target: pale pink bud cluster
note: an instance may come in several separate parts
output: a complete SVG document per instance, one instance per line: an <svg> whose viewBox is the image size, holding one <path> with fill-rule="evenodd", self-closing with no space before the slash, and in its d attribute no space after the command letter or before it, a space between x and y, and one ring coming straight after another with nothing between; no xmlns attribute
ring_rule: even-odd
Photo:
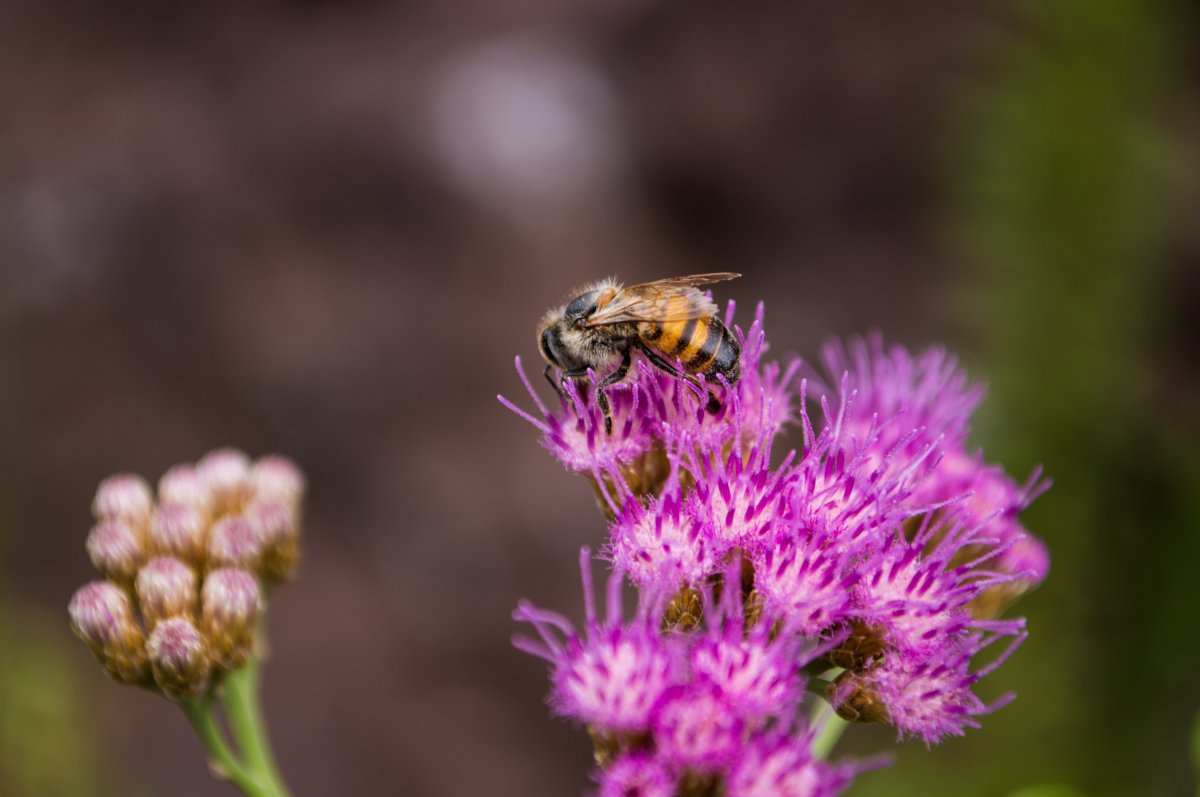
<svg viewBox="0 0 1200 797"><path fill-rule="evenodd" d="M253 462L239 450L221 449L209 453L198 462L175 465L160 478L156 497L145 480L133 475L117 475L101 482L92 507L97 520L87 539L88 556L105 580L93 582L77 591L68 608L72 627L117 681L156 687L171 698L183 699L207 688L215 675L241 667L254 653L256 628L264 608L263 590L293 577L299 557L300 508L305 479L291 460L273 455Z"/></svg>

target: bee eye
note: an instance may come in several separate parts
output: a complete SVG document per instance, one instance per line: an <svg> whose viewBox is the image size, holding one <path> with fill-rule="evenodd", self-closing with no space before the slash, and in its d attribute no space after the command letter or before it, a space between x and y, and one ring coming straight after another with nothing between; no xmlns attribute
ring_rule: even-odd
<svg viewBox="0 0 1200 797"><path fill-rule="evenodd" d="M585 319L591 315L596 310L597 306L594 293L587 293L575 298L564 310L564 318L576 328L581 327Z"/></svg>
<svg viewBox="0 0 1200 797"><path fill-rule="evenodd" d="M555 353L557 346L557 336L553 328L553 326L543 331L539 342L542 353L545 359L550 363L561 368L562 365Z"/></svg>

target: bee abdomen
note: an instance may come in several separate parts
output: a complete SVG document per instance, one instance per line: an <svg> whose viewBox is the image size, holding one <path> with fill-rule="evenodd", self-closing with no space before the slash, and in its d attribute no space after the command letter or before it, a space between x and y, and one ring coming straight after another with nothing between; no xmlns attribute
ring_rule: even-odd
<svg viewBox="0 0 1200 797"><path fill-rule="evenodd" d="M671 359L680 361L687 372L694 374L703 373L709 375L723 374L730 383L735 382L740 374L740 348L734 336L721 321L714 317L662 323L654 322L639 323L638 334L647 345Z"/></svg>

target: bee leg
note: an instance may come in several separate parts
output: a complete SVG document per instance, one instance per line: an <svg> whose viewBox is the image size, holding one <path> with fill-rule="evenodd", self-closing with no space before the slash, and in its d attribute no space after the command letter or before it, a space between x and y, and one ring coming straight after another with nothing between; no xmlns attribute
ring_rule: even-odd
<svg viewBox="0 0 1200 797"><path fill-rule="evenodd" d="M559 383L554 385L556 391L571 407L574 412L576 409L574 401L562 386L569 380L576 380L588 376L588 368L578 368L569 370L561 371L559 375ZM549 365L546 370L547 379L550 379Z"/></svg>
<svg viewBox="0 0 1200 797"><path fill-rule="evenodd" d="M611 435L613 425L610 406L605 389L625 378L631 361L631 353L627 348L623 354L622 361L618 369L603 379L597 386L597 399L604 416L606 433Z"/></svg>
<svg viewBox="0 0 1200 797"><path fill-rule="evenodd" d="M699 381L690 375L681 371L643 343L639 342L640 348L651 364L663 371L675 377L684 379L697 388L701 388ZM721 403L710 388L707 392L708 399L706 405L706 410L714 415L721 407Z"/></svg>
<svg viewBox="0 0 1200 797"><path fill-rule="evenodd" d="M548 364L547 365L543 372L545 378L559 397L563 400L569 400L567 394L563 389L560 382L554 379L551 374L553 366Z"/></svg>

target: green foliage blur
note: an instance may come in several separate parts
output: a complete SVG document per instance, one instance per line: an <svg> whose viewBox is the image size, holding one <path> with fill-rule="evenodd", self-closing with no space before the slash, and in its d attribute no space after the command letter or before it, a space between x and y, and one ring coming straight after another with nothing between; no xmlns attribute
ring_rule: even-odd
<svg viewBox="0 0 1200 797"><path fill-rule="evenodd" d="M66 641L59 631L61 617L49 617L38 614L20 614L0 607L0 795L36 795L40 797L98 797L110 793L101 789L94 749L85 718L86 700L81 696L87 684L83 676L93 674L74 672L63 646Z"/></svg>
<svg viewBox="0 0 1200 797"><path fill-rule="evenodd" d="M1200 703L1200 637L1194 632L1199 593L1193 572L1200 557L1200 512L1194 487L1200 482L1200 460L1195 445L1197 397L1171 371L1184 369L1169 312L1174 274L1167 243L1190 152L1170 134L1165 115L1180 65L1172 60L1173 33L1182 9L1154 0L1029 0L1021 5L1019 33L998 47L996 72L965 99L946 178L956 205L956 243L970 269L959 287L962 322L977 342L967 367L988 380L991 391L976 423L975 442L1019 478L1041 462L1056 485L1023 516L1025 524L1048 542L1053 563L1048 581L1016 607L1030 618L1031 638L1003 669L1003 682L1020 694L1016 704L984 720L984 730L929 753L908 744L887 774L864 779L857 795L996 794L1018 774L1031 786L1012 797L1191 795L1196 788L1189 756L1189 727Z"/></svg>

